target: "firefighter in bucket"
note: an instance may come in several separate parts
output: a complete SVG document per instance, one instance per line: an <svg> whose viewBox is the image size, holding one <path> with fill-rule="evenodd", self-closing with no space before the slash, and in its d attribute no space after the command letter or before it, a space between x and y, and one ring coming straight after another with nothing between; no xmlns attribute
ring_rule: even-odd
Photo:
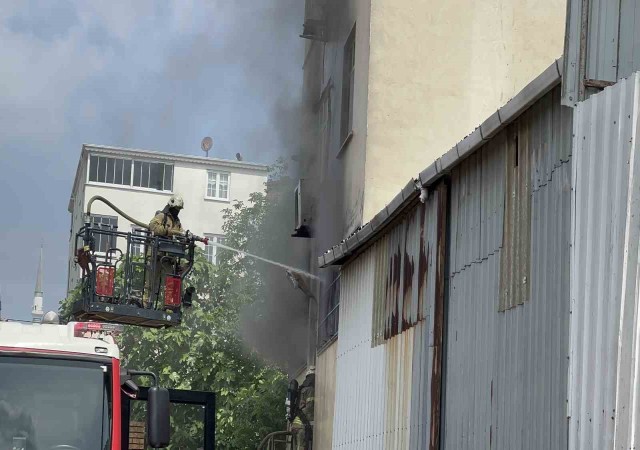
<svg viewBox="0 0 640 450"><path fill-rule="evenodd" d="M178 195L172 195L167 204L162 211L158 211L149 224L150 231L156 235L164 237L183 236L189 233L183 230L179 217L179 213L184 207L184 202L182 197ZM173 268L176 263L180 264L180 261L176 261L175 257L170 257L159 253L155 262L156 268L155 275L150 281L151 271L148 271L149 276L146 280L143 299L144 307L149 308L153 307L154 301L159 297L162 286L162 282L168 274L173 273ZM179 270L182 270L182 266L179 266Z"/></svg>

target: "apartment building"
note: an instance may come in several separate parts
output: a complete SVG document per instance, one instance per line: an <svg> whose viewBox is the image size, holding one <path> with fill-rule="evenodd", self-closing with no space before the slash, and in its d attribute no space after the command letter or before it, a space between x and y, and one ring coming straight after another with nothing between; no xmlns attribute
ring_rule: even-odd
<svg viewBox="0 0 640 450"><path fill-rule="evenodd" d="M200 157L144 150L85 144L82 148L68 208L70 215L68 291L72 290L78 283L80 274L73 261L77 232L83 225L88 201L94 196L98 195L106 198L132 217L145 223L150 221L157 211L163 209L172 193L184 197L185 207L181 214L182 225L195 234L210 237L212 242L224 242L223 223L223 210L229 207L234 200L246 201L251 193L263 190L267 178L268 166L239 161ZM104 204L96 201L92 206L92 222L102 227L127 232L137 232L136 226ZM102 236L97 243L98 249L122 248L125 242L107 242L107 238ZM216 247L208 244L205 249L208 260L216 264Z"/></svg>
<svg viewBox="0 0 640 450"><path fill-rule="evenodd" d="M416 175L416 169L430 166L451 148L457 154L457 142L473 132L485 118L498 116L497 110L562 55L565 29L566 2L559 0L526 1L520 0L474 2L458 0L444 2L400 0L392 2L369 0L307 0L302 37L307 39L303 68L304 130L307 146L301 166L305 188L301 198L308 215L304 221L311 237L309 268L323 279L318 285L316 418L314 448L331 448L334 410L336 357L339 323L341 271L335 266L318 269L317 259L336 243L346 239L372 220L405 186L408 179Z"/></svg>

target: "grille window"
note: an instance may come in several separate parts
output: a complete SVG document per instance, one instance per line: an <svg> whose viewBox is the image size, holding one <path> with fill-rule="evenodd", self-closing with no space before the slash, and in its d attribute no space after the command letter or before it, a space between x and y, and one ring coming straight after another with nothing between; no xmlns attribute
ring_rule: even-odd
<svg viewBox="0 0 640 450"><path fill-rule="evenodd" d="M117 231L117 224L118 220L117 217L111 216L91 215L91 223L93 227L110 231ZM110 249L116 248L116 237L103 234L95 233L95 251L105 253Z"/></svg>

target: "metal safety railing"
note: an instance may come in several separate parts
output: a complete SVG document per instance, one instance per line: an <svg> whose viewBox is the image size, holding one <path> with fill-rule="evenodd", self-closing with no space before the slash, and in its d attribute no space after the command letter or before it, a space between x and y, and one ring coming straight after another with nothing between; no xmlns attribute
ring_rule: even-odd
<svg viewBox="0 0 640 450"><path fill-rule="evenodd" d="M339 314L339 308L340 304L338 303L330 310L318 324L318 347L321 348L325 344L331 340L338 334Z"/></svg>
<svg viewBox="0 0 640 450"><path fill-rule="evenodd" d="M92 319L149 326L169 326L179 323L182 306L189 306L193 288L184 289L184 280L192 270L195 254L195 241L202 238L191 235L167 237L157 236L146 230L124 233L116 229L87 224L76 234L75 261L81 270L81 300L74 308L73 314L75 319Z"/></svg>

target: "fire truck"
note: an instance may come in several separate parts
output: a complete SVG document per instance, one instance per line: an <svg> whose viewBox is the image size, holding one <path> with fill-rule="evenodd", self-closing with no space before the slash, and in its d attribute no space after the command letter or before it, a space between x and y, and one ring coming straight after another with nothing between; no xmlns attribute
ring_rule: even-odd
<svg viewBox="0 0 640 450"><path fill-rule="evenodd" d="M164 448L170 443L170 392L157 385L157 377L153 373L127 369L121 366L119 350L114 340L125 324L153 328L165 328L180 325L184 307L190 307L194 287L185 288L183 282L193 267L196 242L207 244L207 240L187 232L177 236L155 236L148 230L148 226L132 218L104 198L96 196L89 201L84 225L76 236L75 261L81 270L80 297L71 307L72 322L62 326L56 313L47 313L41 323L0 322L0 450L127 450L128 430L129 399L139 396L147 402L146 443L150 448ZM91 220L91 203L101 201L145 230L141 234L126 233L94 226ZM213 448L215 428L214 399L210 393L191 391L174 391L177 402L207 406L204 441L207 448ZM139 387L132 378L145 376L154 380L151 387ZM134 247L142 250L138 258L134 257Z"/></svg>
<svg viewBox="0 0 640 450"><path fill-rule="evenodd" d="M167 447L170 438L169 391L157 386L157 378L153 373L129 370L121 366L119 350L114 341L114 335L121 331L122 325L96 322L74 322L60 326L56 313L47 313L41 324L28 324L16 322L0 322L0 448L18 450L125 450L129 446L121 440L124 429L129 426L121 419L121 400L123 395L135 398L140 389L132 378L144 375L153 380L153 386L148 389L147 418L147 433L148 445L153 448Z"/></svg>

